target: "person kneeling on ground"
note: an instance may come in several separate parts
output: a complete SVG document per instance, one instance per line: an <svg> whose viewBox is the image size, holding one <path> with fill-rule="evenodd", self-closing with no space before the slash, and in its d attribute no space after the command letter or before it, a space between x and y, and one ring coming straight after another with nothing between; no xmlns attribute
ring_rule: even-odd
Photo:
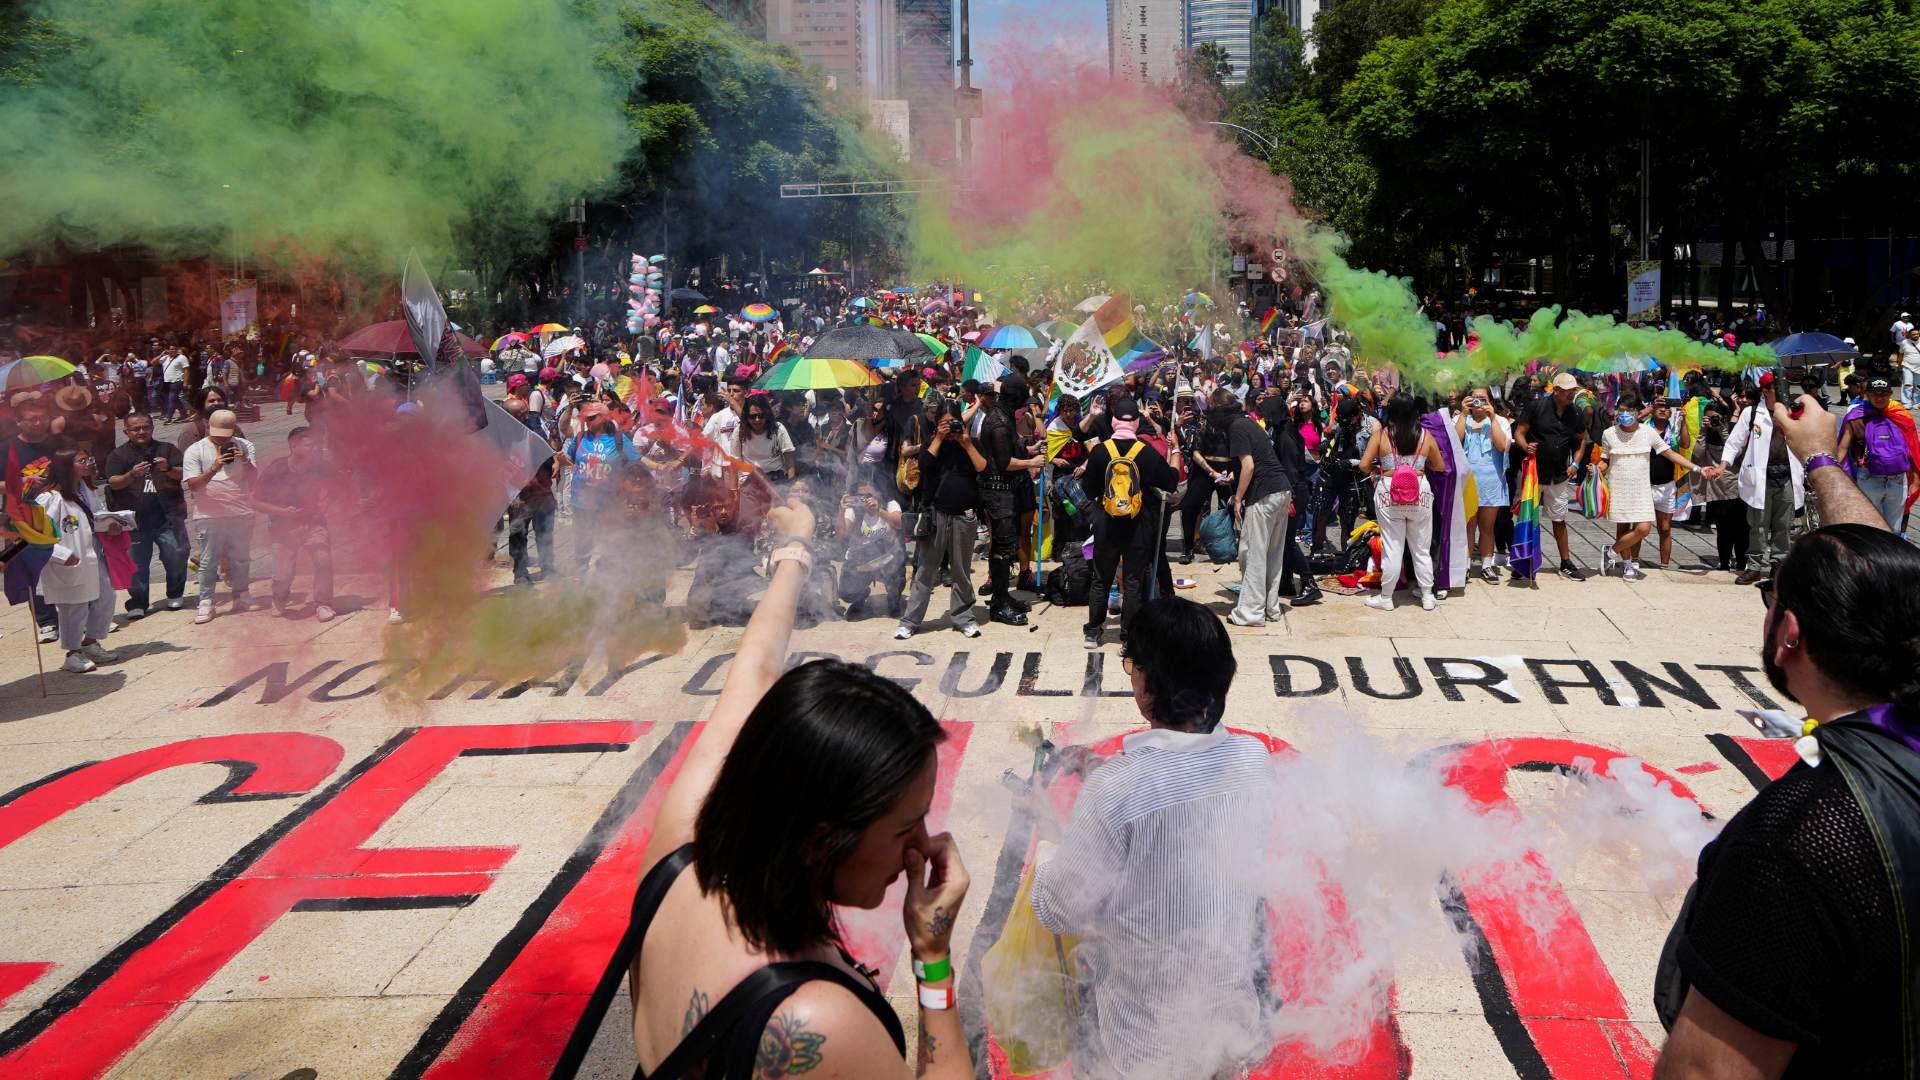
<svg viewBox="0 0 1920 1080"><path fill-rule="evenodd" d="M954 998L951 935L970 881L950 834L929 835L926 823L937 781L936 750L945 733L926 709L900 686L857 665L818 660L783 673L798 598L811 569L812 515L797 498L769 513L774 545L770 585L747 625L722 694L662 803L642 864L647 870L635 897L629 984L639 1076L730 1080L803 1074L969 1080L975 1073ZM899 1018L867 970L846 951L836 927L835 905L877 909L902 871L908 876L903 918L919 990L919 1068L909 1068Z"/></svg>
<svg viewBox="0 0 1920 1080"><path fill-rule="evenodd" d="M1126 736L1122 751L1090 775L1056 851L1037 868L1031 891L1038 922L1055 933L1083 935L1077 954L1088 994L1072 1066L1075 1077L1207 1077L1264 1053L1262 1000L1255 978L1261 954L1260 899L1245 868L1260 859L1272 803L1269 754L1259 739L1220 726L1236 665L1225 625L1205 607L1180 597L1164 597L1145 604L1130 623L1122 656L1137 706L1151 728Z"/></svg>

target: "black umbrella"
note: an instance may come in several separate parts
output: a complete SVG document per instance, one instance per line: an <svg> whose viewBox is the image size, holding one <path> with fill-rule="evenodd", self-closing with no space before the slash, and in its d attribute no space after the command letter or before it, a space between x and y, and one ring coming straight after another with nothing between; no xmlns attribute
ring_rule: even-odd
<svg viewBox="0 0 1920 1080"><path fill-rule="evenodd" d="M833 328L823 333L806 352L807 358L824 359L840 359L867 362L883 360L903 360L931 356L931 351L913 335L876 325L852 325ZM911 348L903 341L901 337L911 339Z"/></svg>
<svg viewBox="0 0 1920 1080"><path fill-rule="evenodd" d="M671 291L669 299L674 302L688 302L700 304L706 303L708 298L702 293L695 289L683 287Z"/></svg>

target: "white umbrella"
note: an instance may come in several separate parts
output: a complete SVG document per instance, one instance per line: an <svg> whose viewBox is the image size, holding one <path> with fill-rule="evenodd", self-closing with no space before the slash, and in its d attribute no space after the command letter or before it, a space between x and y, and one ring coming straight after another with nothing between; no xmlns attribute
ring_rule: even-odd
<svg viewBox="0 0 1920 1080"><path fill-rule="evenodd" d="M1075 306L1074 311L1084 313L1090 313L1096 310L1112 298L1109 294L1100 294L1086 299Z"/></svg>
<svg viewBox="0 0 1920 1080"><path fill-rule="evenodd" d="M583 347L584 343L580 337L572 335L567 335L554 340L543 349L543 356L550 358Z"/></svg>

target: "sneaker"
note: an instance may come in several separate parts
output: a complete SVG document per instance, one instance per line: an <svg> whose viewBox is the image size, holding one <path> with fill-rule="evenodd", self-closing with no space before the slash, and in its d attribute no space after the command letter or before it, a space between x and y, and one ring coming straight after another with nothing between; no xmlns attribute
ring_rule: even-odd
<svg viewBox="0 0 1920 1080"><path fill-rule="evenodd" d="M1393 611L1394 604L1391 597L1383 595L1376 595L1366 601L1366 606L1373 609L1385 611Z"/></svg>
<svg viewBox="0 0 1920 1080"><path fill-rule="evenodd" d="M961 633L967 638L972 639L980 637L982 633L981 628L975 623L969 622L959 627Z"/></svg>
<svg viewBox="0 0 1920 1080"><path fill-rule="evenodd" d="M1602 548L1601 553L1601 568L1600 572L1603 577L1611 575L1616 565L1624 561L1610 548Z"/></svg>
<svg viewBox="0 0 1920 1080"><path fill-rule="evenodd" d="M1558 571L1561 576L1573 581L1584 581L1586 575L1570 560L1562 560Z"/></svg>
<svg viewBox="0 0 1920 1080"><path fill-rule="evenodd" d="M1010 606L995 606L990 613L990 621L1015 626L1025 626L1029 623L1027 613Z"/></svg>
<svg viewBox="0 0 1920 1080"><path fill-rule="evenodd" d="M1102 630L1088 630L1083 633L1083 647L1090 651L1100 649L1102 642Z"/></svg>
<svg viewBox="0 0 1920 1080"><path fill-rule="evenodd" d="M1254 621L1244 620L1238 615L1237 610L1229 613L1228 621L1234 625L1249 628L1260 628L1265 626L1265 619Z"/></svg>
<svg viewBox="0 0 1920 1080"><path fill-rule="evenodd" d="M904 641L910 639L913 633L912 628L903 624L896 627L896 629L893 634L893 639Z"/></svg>
<svg viewBox="0 0 1920 1080"><path fill-rule="evenodd" d="M204 624L210 622L214 616L214 606L211 600L199 602L194 619L194 624Z"/></svg>
<svg viewBox="0 0 1920 1080"><path fill-rule="evenodd" d="M1191 565L1194 560L1194 554L1190 551L1182 554L1178 560L1181 565Z"/></svg>
<svg viewBox="0 0 1920 1080"><path fill-rule="evenodd" d="M1421 595L1421 606L1424 611L1433 611L1436 606L1436 597L1434 592L1426 592Z"/></svg>
<svg viewBox="0 0 1920 1080"><path fill-rule="evenodd" d="M388 624L399 624L403 621L403 617L400 611L397 607L390 607L388 619Z"/></svg>
<svg viewBox="0 0 1920 1080"><path fill-rule="evenodd" d="M37 631L37 641L42 644L51 644L58 640L58 633L57 626L40 626Z"/></svg>
<svg viewBox="0 0 1920 1080"><path fill-rule="evenodd" d="M114 653L108 650L98 641L84 644L79 651L96 663L112 663L118 661L119 657Z"/></svg>
<svg viewBox="0 0 1920 1080"><path fill-rule="evenodd" d="M332 607L326 604L318 604L315 609L315 617L318 622L327 622L331 620L335 617L336 613Z"/></svg>
<svg viewBox="0 0 1920 1080"><path fill-rule="evenodd" d="M140 608L134 608L127 611L125 615L128 622L137 621L147 616L147 610Z"/></svg>
<svg viewBox="0 0 1920 1080"><path fill-rule="evenodd" d="M1291 600L1292 607L1303 607L1312 605L1321 601L1324 595L1323 591L1315 582L1309 581L1304 589Z"/></svg>
<svg viewBox="0 0 1920 1080"><path fill-rule="evenodd" d="M188 571L190 575L197 575L200 567L200 558L198 554L195 554L190 557L188 565Z"/></svg>
<svg viewBox="0 0 1920 1080"><path fill-rule="evenodd" d="M1741 570L1735 578L1735 584L1742 585L1752 585L1765 580L1771 576L1771 570L1757 569Z"/></svg>
<svg viewBox="0 0 1920 1080"><path fill-rule="evenodd" d="M1441 588L1432 591L1431 595L1438 600L1444 600L1448 598L1449 594L1449 589Z"/></svg>
<svg viewBox="0 0 1920 1080"><path fill-rule="evenodd" d="M1489 584L1498 584L1500 580L1498 569L1495 565L1487 565L1481 572L1480 577Z"/></svg>
<svg viewBox="0 0 1920 1080"><path fill-rule="evenodd" d="M1632 582L1644 580L1645 576L1636 562L1630 560L1625 562L1622 574L1623 580Z"/></svg>
<svg viewBox="0 0 1920 1080"><path fill-rule="evenodd" d="M86 673L96 670L96 664L83 653L79 651L74 651L67 654L61 670L72 673Z"/></svg>
<svg viewBox="0 0 1920 1080"><path fill-rule="evenodd" d="M1507 553L1497 553L1494 557L1494 567L1509 567L1509 557Z"/></svg>
<svg viewBox="0 0 1920 1080"><path fill-rule="evenodd" d="M185 605L182 597L170 597L164 603L165 610L172 611L178 611L183 610Z"/></svg>

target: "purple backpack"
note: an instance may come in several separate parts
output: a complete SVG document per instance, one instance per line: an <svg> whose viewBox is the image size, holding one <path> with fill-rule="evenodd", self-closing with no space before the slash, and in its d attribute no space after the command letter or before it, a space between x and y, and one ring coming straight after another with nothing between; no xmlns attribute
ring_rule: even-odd
<svg viewBox="0 0 1920 1080"><path fill-rule="evenodd" d="M1865 416L1863 424L1864 466L1868 476L1879 477L1904 475L1912 469L1912 462L1904 436L1895 422L1884 414Z"/></svg>

